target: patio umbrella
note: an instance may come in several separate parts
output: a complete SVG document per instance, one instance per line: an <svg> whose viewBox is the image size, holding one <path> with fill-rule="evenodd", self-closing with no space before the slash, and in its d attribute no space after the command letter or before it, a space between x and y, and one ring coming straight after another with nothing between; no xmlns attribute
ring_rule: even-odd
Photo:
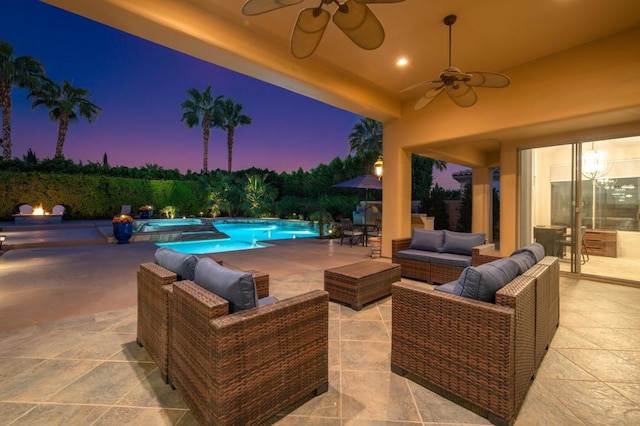
<svg viewBox="0 0 640 426"><path fill-rule="evenodd" d="M365 174L357 177L350 180L333 185L333 187L340 188L348 188L365 189L365 203L364 222L366 225L366 221L368 198L368 190L371 189L382 190L382 182L376 177L369 174Z"/></svg>

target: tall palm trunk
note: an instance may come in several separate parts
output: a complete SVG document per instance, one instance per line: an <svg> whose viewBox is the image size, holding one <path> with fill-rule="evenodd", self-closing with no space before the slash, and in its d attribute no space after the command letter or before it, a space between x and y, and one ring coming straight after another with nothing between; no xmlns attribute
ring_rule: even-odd
<svg viewBox="0 0 640 426"><path fill-rule="evenodd" d="M208 173L208 149L210 133L211 122L210 118L206 114L203 118L203 126L202 124L203 132L203 170L202 168L204 174Z"/></svg>
<svg viewBox="0 0 640 426"><path fill-rule="evenodd" d="M10 160L12 154L11 127L12 105L10 86L0 82L0 110L2 113L2 144L3 152L2 156L3 160Z"/></svg>
<svg viewBox="0 0 640 426"><path fill-rule="evenodd" d="M228 155L228 172L232 172L232 162L233 152L234 134L235 128L231 126L227 126L227 133Z"/></svg>
<svg viewBox="0 0 640 426"><path fill-rule="evenodd" d="M55 157L60 159L63 155L63 148L67 133L68 133L69 124L69 120L68 116L61 116L59 120L58 133L55 152Z"/></svg>

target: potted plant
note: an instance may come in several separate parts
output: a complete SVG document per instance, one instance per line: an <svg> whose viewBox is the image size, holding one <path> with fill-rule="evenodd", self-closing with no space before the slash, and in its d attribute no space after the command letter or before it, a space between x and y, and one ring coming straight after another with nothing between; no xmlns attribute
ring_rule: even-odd
<svg viewBox="0 0 640 426"><path fill-rule="evenodd" d="M139 216L142 219L149 219L153 216L154 207L150 205L143 205L145 206L140 206L138 210Z"/></svg>
<svg viewBox="0 0 640 426"><path fill-rule="evenodd" d="M124 244L128 243L133 233L133 218L128 215L120 215L114 217L112 221L113 227L113 234L116 239L118 244Z"/></svg>

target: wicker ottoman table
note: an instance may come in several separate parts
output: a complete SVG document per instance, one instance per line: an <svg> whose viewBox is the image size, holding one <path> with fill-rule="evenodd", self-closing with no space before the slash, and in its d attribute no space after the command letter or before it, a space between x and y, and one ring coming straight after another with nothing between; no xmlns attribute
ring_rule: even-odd
<svg viewBox="0 0 640 426"><path fill-rule="evenodd" d="M355 310L360 310L364 304L390 295L391 295L391 284L401 280L401 270L399 264L381 262L372 260L367 260L361 262L325 270L324 277L324 288L329 294L330 299L348 304Z"/></svg>

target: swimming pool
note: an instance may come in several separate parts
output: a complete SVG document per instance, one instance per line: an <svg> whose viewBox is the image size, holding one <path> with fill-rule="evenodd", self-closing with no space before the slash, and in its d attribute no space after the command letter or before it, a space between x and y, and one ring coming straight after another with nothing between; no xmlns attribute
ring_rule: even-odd
<svg viewBox="0 0 640 426"><path fill-rule="evenodd" d="M277 220L255 222L238 222L226 220L213 222L217 230L228 235L230 238L193 241L184 241L160 243L155 244L162 247L168 247L179 252L191 254L217 253L231 251L263 248L269 246L268 241L302 238L319 237L318 231L310 228L309 222Z"/></svg>

